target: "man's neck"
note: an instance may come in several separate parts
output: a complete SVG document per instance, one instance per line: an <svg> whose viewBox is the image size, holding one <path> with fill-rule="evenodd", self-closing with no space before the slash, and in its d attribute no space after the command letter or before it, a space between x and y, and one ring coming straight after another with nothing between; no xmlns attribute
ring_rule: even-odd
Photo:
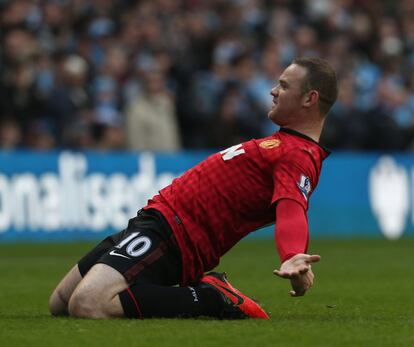
<svg viewBox="0 0 414 347"><path fill-rule="evenodd" d="M284 125L284 127L294 130L307 136L314 140L314 141L319 142L323 126L324 121L322 119L321 121L315 122L293 122L289 124Z"/></svg>

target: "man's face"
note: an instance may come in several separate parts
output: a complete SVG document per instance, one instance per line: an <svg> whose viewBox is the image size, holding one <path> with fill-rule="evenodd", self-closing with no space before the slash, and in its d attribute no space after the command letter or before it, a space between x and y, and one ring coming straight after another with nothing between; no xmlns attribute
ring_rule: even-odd
<svg viewBox="0 0 414 347"><path fill-rule="evenodd" d="M299 113L302 108L302 104L304 99L304 95L302 89L302 84L307 72L306 69L298 65L292 64L286 68L280 76L278 85L273 88L270 93L273 97L273 104L271 109L268 114L269 119L281 126L285 125Z"/></svg>

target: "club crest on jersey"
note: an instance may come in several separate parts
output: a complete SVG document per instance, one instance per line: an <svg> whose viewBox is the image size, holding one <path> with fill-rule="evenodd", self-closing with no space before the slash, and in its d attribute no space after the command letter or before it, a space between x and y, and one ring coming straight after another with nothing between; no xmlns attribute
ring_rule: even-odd
<svg viewBox="0 0 414 347"><path fill-rule="evenodd" d="M306 200L307 202L310 193L312 189L310 179L306 176L302 174L300 178L300 181L298 182L297 183L299 189L302 193L304 197Z"/></svg>
<svg viewBox="0 0 414 347"><path fill-rule="evenodd" d="M266 149L270 149L278 147L281 143L281 140L277 139L270 139L272 140L268 140L262 141L259 145L260 147Z"/></svg>

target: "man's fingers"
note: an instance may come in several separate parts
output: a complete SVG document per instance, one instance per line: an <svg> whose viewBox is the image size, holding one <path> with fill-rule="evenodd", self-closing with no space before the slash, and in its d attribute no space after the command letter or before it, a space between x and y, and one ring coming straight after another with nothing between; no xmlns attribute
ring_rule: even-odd
<svg viewBox="0 0 414 347"><path fill-rule="evenodd" d="M275 269L274 271L273 269L273 274L283 278L285 278L285 273L282 271Z"/></svg>
<svg viewBox="0 0 414 347"><path fill-rule="evenodd" d="M301 274L300 271L289 271L278 270L274 270L273 273L274 274L282 278L289 279L294 279L298 278ZM305 273L307 271L306 269Z"/></svg>
<svg viewBox="0 0 414 347"><path fill-rule="evenodd" d="M295 279L308 273L311 268L311 264L320 261L321 257L318 255L299 254L294 257L288 260L283 263L280 269L274 269L273 274L279 277L287 279Z"/></svg>
<svg viewBox="0 0 414 347"><path fill-rule="evenodd" d="M292 274L288 272L279 270L277 270L277 269L273 271L273 275L274 274L282 278L291 278L292 276Z"/></svg>
<svg viewBox="0 0 414 347"><path fill-rule="evenodd" d="M306 291L306 289L303 289L295 288L291 290L290 290L289 294L291 295L289 296L295 297L304 296Z"/></svg>
<svg viewBox="0 0 414 347"><path fill-rule="evenodd" d="M321 257L318 255L299 254L286 261L282 264L281 268L273 271L274 274L278 276L286 279L290 279L292 288L289 292L290 296L295 297L303 296L308 289L312 287L314 275L311 269L311 264L321 261Z"/></svg>
<svg viewBox="0 0 414 347"><path fill-rule="evenodd" d="M309 269L305 267L303 268L301 268L295 271L289 271L291 272L276 270L274 270L273 273L274 274L282 278L293 279L297 278L302 275L308 272Z"/></svg>
<svg viewBox="0 0 414 347"><path fill-rule="evenodd" d="M282 272L276 269L274 271L273 269L273 274L279 276L279 277L283 277L282 274Z"/></svg>
<svg viewBox="0 0 414 347"><path fill-rule="evenodd" d="M290 296L295 297L304 296L305 292L306 291L301 292L297 292L297 291L292 290L289 292Z"/></svg>
<svg viewBox="0 0 414 347"><path fill-rule="evenodd" d="M305 261L310 264L313 263L319 262L321 260L321 256L319 255L309 255L308 259Z"/></svg>

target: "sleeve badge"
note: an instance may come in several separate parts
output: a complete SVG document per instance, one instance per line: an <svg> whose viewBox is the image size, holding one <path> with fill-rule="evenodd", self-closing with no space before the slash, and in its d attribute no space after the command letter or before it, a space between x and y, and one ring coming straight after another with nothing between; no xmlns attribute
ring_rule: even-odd
<svg viewBox="0 0 414 347"><path fill-rule="evenodd" d="M299 182L297 182L298 187L304 197L307 202L308 200L308 198L311 191L312 190L311 183L310 179L306 176L302 174Z"/></svg>
<svg viewBox="0 0 414 347"><path fill-rule="evenodd" d="M278 147L281 143L281 140L277 139L270 139L272 140L268 140L262 141L259 145L260 147L264 149L270 149Z"/></svg>

